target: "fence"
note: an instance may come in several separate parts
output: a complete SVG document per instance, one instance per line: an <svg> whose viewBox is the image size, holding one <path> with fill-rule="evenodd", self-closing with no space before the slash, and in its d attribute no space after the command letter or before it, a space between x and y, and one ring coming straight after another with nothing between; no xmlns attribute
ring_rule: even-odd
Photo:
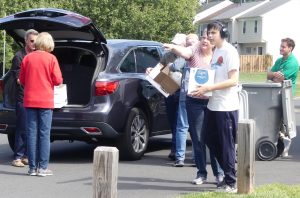
<svg viewBox="0 0 300 198"><path fill-rule="evenodd" d="M267 71L268 67L271 67L273 62L273 57L270 55L240 55L240 71L243 72L263 72Z"/></svg>

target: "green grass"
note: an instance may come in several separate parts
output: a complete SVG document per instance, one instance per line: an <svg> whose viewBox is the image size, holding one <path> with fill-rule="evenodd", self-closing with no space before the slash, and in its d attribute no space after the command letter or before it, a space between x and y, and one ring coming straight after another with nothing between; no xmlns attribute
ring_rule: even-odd
<svg viewBox="0 0 300 198"><path fill-rule="evenodd" d="M267 78L266 79L267 73L265 72L254 72L250 73L242 72L240 74L240 81L241 83L246 82L266 82ZM295 96L298 97L300 97L300 78L297 78L296 88L296 92Z"/></svg>
<svg viewBox="0 0 300 198"><path fill-rule="evenodd" d="M254 192L250 194L233 194L217 192L212 192L194 193L183 196L177 197L178 198L298 198L300 195L300 185L294 185L274 184L268 184L270 185L266 185L255 188Z"/></svg>

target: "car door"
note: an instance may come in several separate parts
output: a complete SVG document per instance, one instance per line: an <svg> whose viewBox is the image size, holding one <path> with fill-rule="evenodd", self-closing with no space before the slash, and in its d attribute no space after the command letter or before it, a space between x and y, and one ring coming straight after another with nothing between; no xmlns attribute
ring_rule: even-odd
<svg viewBox="0 0 300 198"><path fill-rule="evenodd" d="M73 12L67 11L62 9L44 8L40 8L38 9L33 9L17 13L0 19L0 30L5 30L7 34L13 38L15 42L21 46L25 45L24 44L24 40L25 32L29 29L34 29L40 32L47 32L51 34L55 42L64 41L73 41L71 40L90 42L103 43L107 42L105 38L101 32L97 29L89 18L78 14ZM14 81L12 81L12 76L9 71L1 80L2 93L3 99L3 107L8 108L14 108L15 104L15 90Z"/></svg>
<svg viewBox="0 0 300 198"><path fill-rule="evenodd" d="M142 84L143 95L144 95L152 112L153 117L152 118L153 122L152 131L157 131L157 132L171 129L167 118L166 112L165 97L160 93L147 81L143 81ZM155 67L158 63L160 60L160 53L159 48L150 46L146 47L140 47L136 49L135 50L136 67L137 73L145 73L147 68L150 67Z"/></svg>
<svg viewBox="0 0 300 198"><path fill-rule="evenodd" d="M80 40L97 42L102 43L107 43L105 38L103 34L98 30L92 22L90 18L83 16L79 14L61 9L45 8L41 8L37 9L33 9L17 13L0 19L0 30L4 30L18 43L24 43L24 35L27 29L34 29L39 32L43 32L45 31L51 34L54 40L54 41L63 40Z"/></svg>

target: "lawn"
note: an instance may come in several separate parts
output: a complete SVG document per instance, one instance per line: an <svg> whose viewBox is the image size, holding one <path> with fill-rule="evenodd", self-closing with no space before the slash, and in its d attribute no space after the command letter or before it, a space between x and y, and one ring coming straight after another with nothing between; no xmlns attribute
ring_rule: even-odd
<svg viewBox="0 0 300 198"><path fill-rule="evenodd" d="M257 72L249 73L241 72L240 75L240 80L241 84L243 82L265 82L268 80L266 79L267 73L265 72ZM299 78L297 78L296 91L296 97L300 97L300 82Z"/></svg>
<svg viewBox="0 0 300 198"><path fill-rule="evenodd" d="M274 184L270 184L268 185L264 185L257 188L255 188L254 192L250 194L233 194L216 192L212 192L194 193L183 196L177 197L178 198L298 198L300 195L300 185L294 185Z"/></svg>

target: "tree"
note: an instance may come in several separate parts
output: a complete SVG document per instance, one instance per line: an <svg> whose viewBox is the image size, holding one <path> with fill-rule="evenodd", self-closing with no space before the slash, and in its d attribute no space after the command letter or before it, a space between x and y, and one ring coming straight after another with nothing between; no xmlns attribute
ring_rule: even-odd
<svg viewBox="0 0 300 198"><path fill-rule="evenodd" d="M192 24L193 19L199 6L198 0L122 0L71 0L67 1L55 0L42 0L38 1L20 0L1 0L2 6L1 18L5 14L7 15L33 8L44 7L61 8L79 13L92 19L96 25L104 34L108 38L139 39L155 40L162 42L169 42L171 39L177 32L186 33L194 32L195 28ZM7 54L6 63L10 62L14 53L19 47L13 44L13 41L7 39L8 46L6 49ZM0 45L0 63L2 59L2 45ZM0 43L2 42L3 38L1 33L0 38ZM7 66L11 64L9 63L5 65Z"/></svg>

